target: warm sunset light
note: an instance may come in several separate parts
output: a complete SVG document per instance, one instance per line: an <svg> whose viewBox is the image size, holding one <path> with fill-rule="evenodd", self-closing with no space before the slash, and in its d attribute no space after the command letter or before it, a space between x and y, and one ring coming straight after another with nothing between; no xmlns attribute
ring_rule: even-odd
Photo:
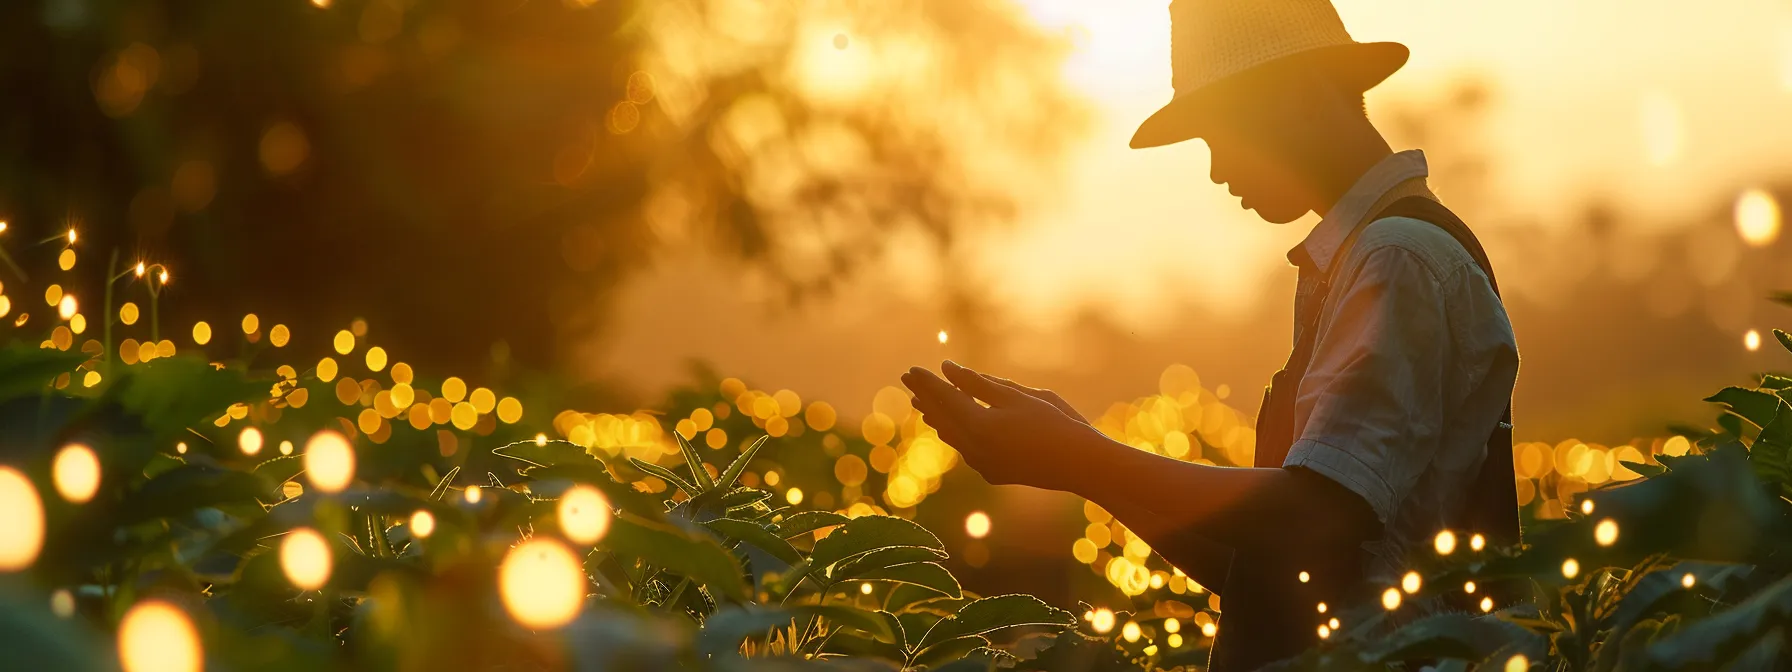
<svg viewBox="0 0 1792 672"><path fill-rule="evenodd" d="M1765 247L1772 244L1778 237L1782 224L1782 214L1779 204L1772 194L1760 189L1750 189L1743 192L1736 200L1733 216L1737 233L1746 244L1753 247Z"/></svg>
<svg viewBox="0 0 1792 672"><path fill-rule="evenodd" d="M578 545L591 545L600 541L608 530L613 513L604 494L589 485L576 485L562 494L556 509L561 528L568 539Z"/></svg>
<svg viewBox="0 0 1792 672"><path fill-rule="evenodd" d="M311 485L324 493L341 492L352 481L355 471L355 460L353 450L347 439L334 430L324 430L316 433L307 441L303 458L304 467Z"/></svg>
<svg viewBox="0 0 1792 672"><path fill-rule="evenodd" d="M1760 349L1762 341L1759 331L1754 329L1749 329L1744 335L1743 341L1745 349L1750 352L1754 352Z"/></svg>
<svg viewBox="0 0 1792 672"><path fill-rule="evenodd" d="M118 625L117 648L120 661L125 672L197 672L203 668L204 656L197 630L183 610L167 602L152 599L138 602L127 611Z"/></svg>
<svg viewBox="0 0 1792 672"><path fill-rule="evenodd" d="M940 344L946 344L949 338L948 333L944 330L940 330L937 335L937 339Z"/></svg>
<svg viewBox="0 0 1792 672"><path fill-rule="evenodd" d="M7 514L0 517L0 572L15 572L31 567L42 547L45 530L43 504L31 482L20 472L8 466L0 466L0 510Z"/></svg>
<svg viewBox="0 0 1792 672"><path fill-rule="evenodd" d="M968 515L965 522L965 528L967 535L974 539L980 539L985 537L991 532L991 521L989 516L981 510Z"/></svg>
<svg viewBox="0 0 1792 672"><path fill-rule="evenodd" d="M333 562L329 545L321 534L311 528L298 528L283 536L279 549L281 566L288 580L301 590L317 590L327 582L331 574Z"/></svg>
<svg viewBox="0 0 1792 672"><path fill-rule="evenodd" d="M73 443L65 445L56 455L52 467L54 485L59 495L69 502L79 504L91 500L99 489L101 479L100 464L97 456L91 448L83 444Z"/></svg>
<svg viewBox="0 0 1792 672"><path fill-rule="evenodd" d="M557 628L569 622L578 615L584 601L587 580L578 558L560 542L538 536L510 549L499 568L499 592L507 612L521 625L536 631Z"/></svg>

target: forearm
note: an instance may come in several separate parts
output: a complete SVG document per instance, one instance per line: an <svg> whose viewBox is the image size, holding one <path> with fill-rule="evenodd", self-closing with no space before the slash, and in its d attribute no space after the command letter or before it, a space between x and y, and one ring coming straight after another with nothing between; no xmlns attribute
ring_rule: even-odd
<svg viewBox="0 0 1792 672"><path fill-rule="evenodd" d="M1217 543L1191 530L1178 528L1163 517L1126 500L1116 499L1107 503L1097 502L1115 516L1131 532L1138 535L1158 554L1202 587L1218 594L1223 589L1233 557L1232 549Z"/></svg>
<svg viewBox="0 0 1792 672"><path fill-rule="evenodd" d="M1376 521L1362 499L1318 474L1278 468L1235 468L1200 465L1140 451L1098 435L1091 435L1075 454L1079 455L1075 492L1111 510L1128 509L1157 514L1161 528L1194 533L1222 546L1246 552L1331 548L1355 543L1365 537Z"/></svg>

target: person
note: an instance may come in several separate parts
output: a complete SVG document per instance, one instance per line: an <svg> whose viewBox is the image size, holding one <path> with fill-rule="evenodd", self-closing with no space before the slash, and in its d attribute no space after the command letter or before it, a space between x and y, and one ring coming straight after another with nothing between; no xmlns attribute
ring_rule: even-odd
<svg viewBox="0 0 1792 672"><path fill-rule="evenodd" d="M1518 543L1517 507L1511 468L1510 399L1519 364L1515 337L1481 246L1428 188L1425 158L1419 150L1395 152L1367 116L1362 94L1404 65L1409 51L1398 43L1353 41L1327 0L1175 0L1170 7L1174 99L1140 126L1131 146L1154 147L1200 137L1211 151L1211 176L1266 221L1284 225L1313 212L1322 216L1287 259L1298 269L1294 353L1269 386L1258 418L1254 467L1207 466L1132 448L1102 435L1058 395L945 361L942 378L919 366L901 376L924 420L991 484L1017 484L1075 493L1108 510L1176 567L1223 598L1219 636L1210 655L1211 670L1248 670L1301 652L1319 642L1317 602L1374 594L1398 584L1409 552L1428 551L1441 530L1482 533L1493 543Z"/></svg>

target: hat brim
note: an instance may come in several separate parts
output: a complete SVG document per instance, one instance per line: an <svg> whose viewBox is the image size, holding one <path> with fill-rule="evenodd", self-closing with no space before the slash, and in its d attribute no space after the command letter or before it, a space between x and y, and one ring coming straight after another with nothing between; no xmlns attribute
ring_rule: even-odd
<svg viewBox="0 0 1792 672"><path fill-rule="evenodd" d="M1351 43L1314 48L1295 53L1217 80L1194 90L1179 95L1144 121L1137 130L1130 143L1131 148L1137 149L1161 146L1185 141L1199 136L1198 116L1194 109L1203 101L1212 98L1213 92L1228 83L1247 77L1268 65L1298 60L1312 62L1354 91L1366 91L1383 81L1406 63L1410 52L1406 46L1392 42Z"/></svg>

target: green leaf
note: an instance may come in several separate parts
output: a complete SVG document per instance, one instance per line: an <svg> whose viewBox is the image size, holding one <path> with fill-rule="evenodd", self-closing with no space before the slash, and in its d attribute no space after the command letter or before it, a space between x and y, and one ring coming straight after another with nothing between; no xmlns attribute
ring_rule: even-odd
<svg viewBox="0 0 1792 672"><path fill-rule="evenodd" d="M746 449L728 466L716 484L723 489L732 488L757 453L770 437L766 435L756 440Z"/></svg>
<svg viewBox="0 0 1792 672"><path fill-rule="evenodd" d="M1758 427L1763 427L1772 420L1781 401L1776 395L1758 390L1731 386L1725 388L1704 400L1725 405L1732 412Z"/></svg>
<svg viewBox="0 0 1792 672"><path fill-rule="evenodd" d="M963 659L970 651L987 647L991 644L987 639L979 635L970 635L937 643L926 648L918 650L912 658L912 666L933 667Z"/></svg>
<svg viewBox="0 0 1792 672"><path fill-rule="evenodd" d="M1643 463L1620 460L1620 463L1634 472L1645 477L1657 476L1666 473L1667 469L1663 466Z"/></svg>
<svg viewBox="0 0 1792 672"><path fill-rule="evenodd" d="M724 511L750 505L767 500L772 496L771 492L754 488L743 488L735 489L722 497L719 503ZM719 487L709 492L721 492L721 488Z"/></svg>
<svg viewBox="0 0 1792 672"><path fill-rule="evenodd" d="M492 449L493 454L519 461L535 466L550 466L574 464L579 465L595 464L601 466L602 462L590 454L582 446L563 440L550 440L540 445L531 439L511 443Z"/></svg>
<svg viewBox="0 0 1792 672"><path fill-rule="evenodd" d="M875 550L837 565L829 574L829 578L833 580L850 579L864 572L900 565L919 562L933 562L945 559L947 555L944 551L918 546L901 546Z"/></svg>
<svg viewBox="0 0 1792 672"><path fill-rule="evenodd" d="M629 462L636 468L647 473L658 477L677 488L686 493L687 497L695 497L702 493L697 487L668 469L639 459L630 457Z"/></svg>
<svg viewBox="0 0 1792 672"><path fill-rule="evenodd" d="M791 515L776 524L776 531L779 536L787 539L822 528L845 524L851 519L837 513L826 511L803 511Z"/></svg>
<svg viewBox="0 0 1792 672"><path fill-rule="evenodd" d="M1491 616L1472 616L1461 613L1449 613L1427 617L1404 626L1362 651L1360 657L1366 662L1387 663L1432 660L1441 658L1479 660L1516 640L1525 642L1539 651L1548 646L1548 640L1517 625Z"/></svg>
<svg viewBox="0 0 1792 672"><path fill-rule="evenodd" d="M702 629L697 635L696 648L704 658L737 655L742 641L754 635L762 635L771 629L788 627L794 623L800 626L811 617L824 618L835 627L861 631L881 640L888 640L894 638L887 621L875 612L842 605L804 605L773 607L750 605L721 608L707 618Z"/></svg>
<svg viewBox="0 0 1792 672"><path fill-rule="evenodd" d="M809 559L814 567L824 568L836 563L877 549L895 546L916 546L944 550L943 545L935 535L912 521L891 516L864 516L850 520L816 543Z"/></svg>
<svg viewBox="0 0 1792 672"><path fill-rule="evenodd" d="M1652 572L1637 580L1621 598L1610 616L1605 619L1604 628L1609 633L1608 640L1625 638L1625 633L1648 616L1662 611L1665 604L1677 597L1702 601L1695 590L1707 587L1715 587L1720 590L1735 579L1747 575L1751 569L1744 565L1683 561L1672 566ZM1617 647L1612 647L1609 655L1603 648L1598 659L1598 670L1615 670L1618 662ZM1687 573L1695 577L1694 589L1688 589L1682 582Z"/></svg>
<svg viewBox="0 0 1792 672"><path fill-rule="evenodd" d="M1672 635L1654 643L1648 650L1649 662L1655 666L1671 669L1716 669L1728 657L1742 653L1761 639L1771 637L1773 628L1783 628L1792 618L1792 577L1784 577L1735 606L1712 616L1687 624Z"/></svg>
<svg viewBox="0 0 1792 672"><path fill-rule="evenodd" d="M264 482L252 474L196 464L186 464L166 471L147 481L135 491L127 494L119 509L117 525L126 526L151 519L180 516L202 508L241 503L252 503L269 494Z"/></svg>
<svg viewBox="0 0 1792 672"><path fill-rule="evenodd" d="M715 592L740 601L748 600L749 593L743 579L743 571L736 559L712 539L694 537L670 525L646 519L627 511L621 511L601 545L622 558L635 558L690 578Z"/></svg>
<svg viewBox="0 0 1792 672"><path fill-rule="evenodd" d="M785 540L772 533L758 523L728 518L719 518L702 523L705 527L728 538L751 544L765 551L785 563L794 565L802 560L800 553Z"/></svg>
<svg viewBox="0 0 1792 672"><path fill-rule="evenodd" d="M1067 611L1053 607L1030 595L1012 594L979 599L966 604L951 616L940 620L919 641L917 649L924 650L943 643L974 635L980 635L1006 628L1028 625L1069 627L1075 623L1075 617Z"/></svg>
<svg viewBox="0 0 1792 672"><path fill-rule="evenodd" d="M1792 352L1792 335L1785 331L1778 329L1774 329L1773 334L1779 342L1788 352Z"/></svg>
<svg viewBox="0 0 1792 672"><path fill-rule="evenodd" d="M705 492L715 488L716 483L702 463L701 457L694 447L680 434L673 432L675 438L688 467L692 472L695 485ZM690 493L693 497L700 493Z"/></svg>
<svg viewBox="0 0 1792 672"><path fill-rule="evenodd" d="M930 562L924 562L874 569L856 575L850 580L892 582L920 586L952 598L962 597L962 591L956 578L943 566Z"/></svg>
<svg viewBox="0 0 1792 672"><path fill-rule="evenodd" d="M176 356L131 366L115 386L108 391L126 411L140 418L146 427L162 437L172 435L220 414L233 404L267 399L270 382L248 380L240 369L215 369L208 361L192 356Z"/></svg>
<svg viewBox="0 0 1792 672"><path fill-rule="evenodd" d="M1759 387L1776 391L1792 388L1792 377L1788 377L1774 374L1762 374Z"/></svg>
<svg viewBox="0 0 1792 672"><path fill-rule="evenodd" d="M44 392L59 374L72 371L89 358L88 354L76 350L66 351L39 347L20 338L0 349L0 402Z"/></svg>
<svg viewBox="0 0 1792 672"><path fill-rule="evenodd" d="M551 466L531 467L524 470L524 476L536 481L566 480L595 487L605 495L613 505L651 519L659 520L663 506L659 500L615 480L601 462L591 464L559 464Z"/></svg>
<svg viewBox="0 0 1792 672"><path fill-rule="evenodd" d="M1769 300L1786 305L1792 305L1792 291L1776 291L1769 294Z"/></svg>

